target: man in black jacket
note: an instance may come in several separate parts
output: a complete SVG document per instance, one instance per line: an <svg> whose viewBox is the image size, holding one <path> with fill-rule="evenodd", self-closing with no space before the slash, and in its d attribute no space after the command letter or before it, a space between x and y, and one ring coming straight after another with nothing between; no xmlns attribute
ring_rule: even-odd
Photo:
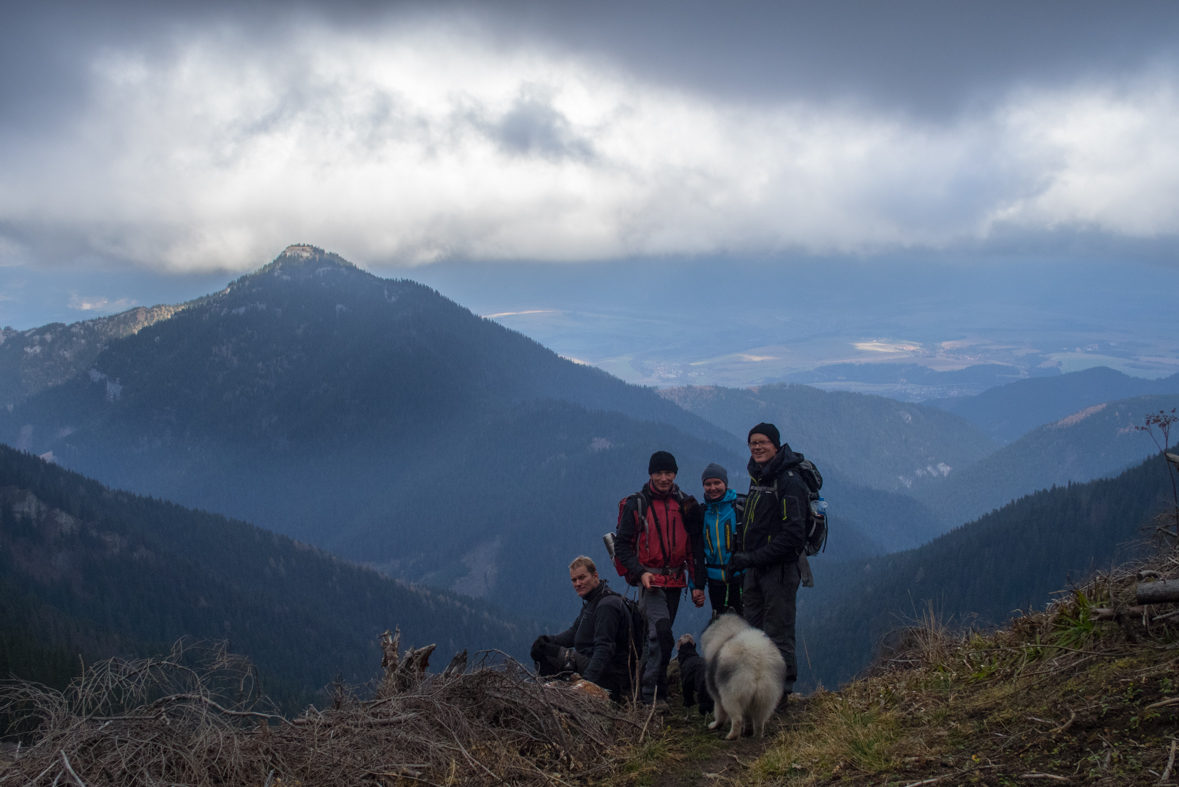
<svg viewBox="0 0 1179 787"><path fill-rule="evenodd" d="M630 693L630 672L632 637L630 615L620 595L610 589L606 580L599 578L593 559L580 555L570 563L570 577L576 593L584 600L581 612L570 628L558 635L542 635L533 643L531 655L541 676L579 673L585 679L609 691L612 699L619 702ZM633 654L635 663L640 654Z"/></svg>
<svg viewBox="0 0 1179 787"><path fill-rule="evenodd" d="M801 577L798 560L805 547L810 491L797 469L803 458L781 442L779 431L773 424L760 423L749 432L748 441L751 457L748 467L751 482L735 550L728 565L729 575L745 569L743 592L744 616L750 624L763 630L782 654L787 669L784 698L790 694L797 676L795 625L797 592Z"/></svg>

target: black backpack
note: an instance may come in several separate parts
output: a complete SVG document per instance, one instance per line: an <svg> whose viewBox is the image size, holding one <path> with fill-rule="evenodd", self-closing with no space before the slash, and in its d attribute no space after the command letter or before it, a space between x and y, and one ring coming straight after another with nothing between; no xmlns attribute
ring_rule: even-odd
<svg viewBox="0 0 1179 787"><path fill-rule="evenodd" d="M798 453L801 462L793 468L804 482L808 489L808 502L806 531L805 556L813 556L825 550L828 533L828 526L826 510L826 502L819 494L823 483L821 474L815 464ZM781 475L775 480L774 495L777 500L781 501L781 495L777 485L782 479Z"/></svg>
<svg viewBox="0 0 1179 787"><path fill-rule="evenodd" d="M819 494L823 481L817 467L809 460L803 459L796 469L806 485L809 493L805 554L812 557L825 549L828 533L828 523L826 509L826 502Z"/></svg>
<svg viewBox="0 0 1179 787"><path fill-rule="evenodd" d="M643 663L646 655L644 651L647 641L647 625L645 616L641 605L638 601L609 588L608 593L620 597L627 615L628 621L628 628L625 646L627 651L627 663L633 686L638 686L641 678Z"/></svg>

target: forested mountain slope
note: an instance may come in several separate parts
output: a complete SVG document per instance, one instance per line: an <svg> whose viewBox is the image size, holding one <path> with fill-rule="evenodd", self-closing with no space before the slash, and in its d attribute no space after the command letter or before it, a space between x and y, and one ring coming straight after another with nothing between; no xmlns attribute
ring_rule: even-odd
<svg viewBox="0 0 1179 787"><path fill-rule="evenodd" d="M1147 434L1135 428L1143 425L1147 415L1179 406L1179 395L1138 397L1096 405L1034 430L938 485L919 492L917 496L946 520L956 523L966 522L1022 496L1040 489L1112 475L1156 452L1158 448Z"/></svg>
<svg viewBox="0 0 1179 787"><path fill-rule="evenodd" d="M873 395L845 392L829 392L808 386L775 384L743 389L712 387L685 387L662 390L660 394L744 440L750 427L761 421L773 422L791 447L817 462L822 469L835 471L865 486L898 493L927 487L988 455L999 446L967 421L934 408Z"/></svg>
<svg viewBox="0 0 1179 787"><path fill-rule="evenodd" d="M524 658L534 632L480 601L443 592L411 587L313 548L246 523L115 490L31 456L0 446L0 659L0 672L15 671L22 677L59 682L77 666L78 653L89 659L160 652L181 636L229 641L234 651L248 655L261 670L269 692L290 700L305 698L340 674L349 682L364 682L376 674L382 656L377 641L381 632L399 625L409 642L437 644L444 660L460 649L500 649Z"/></svg>
<svg viewBox="0 0 1179 787"><path fill-rule="evenodd" d="M801 591L799 613L800 642L805 640L810 665L800 663L800 673L833 687L865 667L883 635L915 620L930 604L941 619L954 624L1002 622L1015 610L1044 605L1062 587L1132 556L1151 531L1147 529L1156 515L1172 506L1170 477L1163 457L1155 456L1116 477L1040 491L952 531L919 548L861 562L812 561L816 590Z"/></svg>
<svg viewBox="0 0 1179 787"><path fill-rule="evenodd" d="M926 403L963 417L1000 442L1007 443L1015 440L1034 428L1057 421L1071 414L1102 403L1146 395L1179 394L1179 374L1156 380L1133 377L1107 367L1097 367L1052 377L1030 378L1013 382L987 390L977 395L935 400Z"/></svg>

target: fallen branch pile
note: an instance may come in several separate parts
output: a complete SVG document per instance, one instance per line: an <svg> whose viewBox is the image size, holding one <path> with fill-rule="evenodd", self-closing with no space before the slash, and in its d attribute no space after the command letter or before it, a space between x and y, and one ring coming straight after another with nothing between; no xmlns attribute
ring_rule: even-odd
<svg viewBox="0 0 1179 787"><path fill-rule="evenodd" d="M363 699L344 687L336 687L331 707L309 710L293 720L284 719L258 695L252 666L218 646L177 647L168 658L131 661L115 659L93 666L64 693L19 681L0 686L0 710L34 728L31 745L20 748L14 761L0 768L0 785L243 785L320 785L385 784L482 785L563 783L610 771L616 737L633 738L642 722L627 711L561 684L544 685L518 663L506 658L493 662L488 653L469 673L462 670L458 656L443 675L425 674L429 653L407 650L404 659L395 658L396 639L385 638L386 675L374 699ZM636 728L633 733L616 736L618 726Z"/></svg>

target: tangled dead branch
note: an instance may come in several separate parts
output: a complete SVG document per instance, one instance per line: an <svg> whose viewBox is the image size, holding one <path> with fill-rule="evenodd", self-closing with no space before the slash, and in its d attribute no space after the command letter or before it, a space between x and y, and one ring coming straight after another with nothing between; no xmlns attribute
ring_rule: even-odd
<svg viewBox="0 0 1179 787"><path fill-rule="evenodd" d="M0 768L0 785L236 785L299 784L304 785L401 784L561 784L610 771L618 738L633 739L641 723L630 712L562 684L543 685L531 672L501 654L484 653L469 672L453 666L443 675L401 674L395 691L387 677L376 697L369 700L339 686L330 709L310 709L291 721L282 717L259 695L252 666L218 646L178 646L167 658L135 661L111 660L91 667L63 693L19 681L0 686L0 712L24 720L28 741L14 761ZM387 675L397 674L401 659L386 665Z"/></svg>

